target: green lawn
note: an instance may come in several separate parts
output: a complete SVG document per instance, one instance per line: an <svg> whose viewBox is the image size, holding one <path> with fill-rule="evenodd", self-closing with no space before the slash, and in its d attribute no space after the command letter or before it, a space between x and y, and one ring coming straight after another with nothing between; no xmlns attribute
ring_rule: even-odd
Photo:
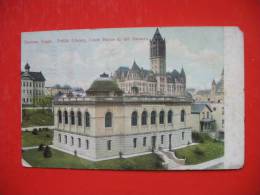
<svg viewBox="0 0 260 195"><path fill-rule="evenodd" d="M196 164L197 164L218 158L224 155L224 143L219 141L214 140L208 137L206 138L204 138L204 142L199 144L190 146L180 149L175 150L175 153L178 158L186 159L185 164L189 165Z"/></svg>
<svg viewBox="0 0 260 195"><path fill-rule="evenodd" d="M52 144L53 132L53 130L47 130L49 131L43 130L39 131L38 130L38 135L35 135L28 131L28 132L23 131L22 134L22 146L25 147L33 146L37 146L41 144L49 145Z"/></svg>
<svg viewBox="0 0 260 195"><path fill-rule="evenodd" d="M52 125L54 124L53 117L54 119L52 111L48 109L23 109L22 112L22 127L40 126L51 125Z"/></svg>
<svg viewBox="0 0 260 195"><path fill-rule="evenodd" d="M44 158L43 153L35 149L30 150L23 151L23 158L34 167L40 167L63 168L87 169L108 169L131 170L162 170L163 168L161 164L162 160L155 154L151 154L135 157L124 159L117 159L107 160L96 162L89 161L57 150L51 148L52 154L52 158Z"/></svg>

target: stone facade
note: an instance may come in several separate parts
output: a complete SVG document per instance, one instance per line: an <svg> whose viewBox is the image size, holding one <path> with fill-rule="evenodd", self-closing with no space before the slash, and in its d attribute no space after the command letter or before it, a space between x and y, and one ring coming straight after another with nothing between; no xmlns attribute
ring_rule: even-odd
<svg viewBox="0 0 260 195"><path fill-rule="evenodd" d="M191 99L183 98L149 97L131 97L124 96L120 97L96 97L74 98L64 98L56 100L54 104L55 122L54 145L59 148L82 155L92 160L100 160L112 158L118 158L121 152L124 156L131 155L138 155L156 150L160 148L168 149L191 143ZM106 113L112 113L112 125L106 128ZM152 112L155 112L155 119L154 124L152 124ZM133 112L137 113L136 121L133 121ZM143 116L145 111L146 117ZM71 143L72 138L74 143Z"/></svg>
<svg viewBox="0 0 260 195"><path fill-rule="evenodd" d="M44 96L45 92L45 79L42 73L40 72L32 72L31 73L29 64L27 63L25 66L25 72L21 72L21 101L22 105L32 105L34 101L43 96Z"/></svg>
<svg viewBox="0 0 260 195"><path fill-rule="evenodd" d="M150 41L150 62L151 70L147 70L139 67L135 61L134 62L131 68L125 67L119 67L114 73L113 77L117 82L119 86L124 92L125 95L150 95L154 96L158 95L177 96L184 96L186 87L186 77L183 67L180 73L176 70L174 70L171 72L166 72L166 44L165 39L163 39L160 33L158 27L153 37Z"/></svg>

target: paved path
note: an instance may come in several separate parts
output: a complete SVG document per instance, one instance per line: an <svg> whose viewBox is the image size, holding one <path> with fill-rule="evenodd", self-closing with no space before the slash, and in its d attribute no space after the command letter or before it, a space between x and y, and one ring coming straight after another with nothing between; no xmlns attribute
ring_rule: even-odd
<svg viewBox="0 0 260 195"><path fill-rule="evenodd" d="M224 164L224 157L220 157L222 158L219 158L205 162L200 164L194 165L185 165L179 166L174 168L174 170L200 170L209 169L213 168L212 169L217 166L218 168L218 166L222 167Z"/></svg>
<svg viewBox="0 0 260 195"><path fill-rule="evenodd" d="M23 159L22 160L22 165L25 167L32 167L28 162Z"/></svg>
<svg viewBox="0 0 260 195"><path fill-rule="evenodd" d="M33 109L37 110L44 109L51 110L54 108L50 107L43 107L37 106L39 107L22 107L22 109L26 109L29 110Z"/></svg>
<svg viewBox="0 0 260 195"><path fill-rule="evenodd" d="M38 148L38 146L31 146L29 147L22 147L23 150L27 150L34 149Z"/></svg>
<svg viewBox="0 0 260 195"><path fill-rule="evenodd" d="M32 131L35 127L37 129L42 128L46 128L53 129L56 127L53 125L49 125L51 126L40 126L26 127L22 127L22 131L29 130L27 131Z"/></svg>

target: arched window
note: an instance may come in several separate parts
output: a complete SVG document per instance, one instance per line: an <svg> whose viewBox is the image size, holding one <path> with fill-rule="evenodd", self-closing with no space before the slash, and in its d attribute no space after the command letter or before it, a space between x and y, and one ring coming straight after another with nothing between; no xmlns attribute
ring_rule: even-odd
<svg viewBox="0 0 260 195"><path fill-rule="evenodd" d="M58 114L58 122L61 123L62 123L62 113L59 109Z"/></svg>
<svg viewBox="0 0 260 195"><path fill-rule="evenodd" d="M159 116L159 120L160 124L164 124L164 111L161 111Z"/></svg>
<svg viewBox="0 0 260 195"><path fill-rule="evenodd" d="M168 123L172 123L172 115L173 115L171 110L169 110L168 113Z"/></svg>
<svg viewBox="0 0 260 195"><path fill-rule="evenodd" d="M82 119L81 112L79 110L77 113L78 122L78 126L81 126L82 124Z"/></svg>
<svg viewBox="0 0 260 195"><path fill-rule="evenodd" d="M135 110L133 113L132 111L131 122L132 127L133 126L137 126L137 113Z"/></svg>
<svg viewBox="0 0 260 195"><path fill-rule="evenodd" d="M64 111L64 120L65 124L68 124L68 112L66 111Z"/></svg>
<svg viewBox="0 0 260 195"><path fill-rule="evenodd" d="M185 110L181 110L181 122L184 122L185 120Z"/></svg>
<svg viewBox="0 0 260 195"><path fill-rule="evenodd" d="M112 127L112 113L111 112L107 112L105 115L105 127Z"/></svg>
<svg viewBox="0 0 260 195"><path fill-rule="evenodd" d="M151 114L151 124L156 124L156 111L152 111Z"/></svg>
<svg viewBox="0 0 260 195"><path fill-rule="evenodd" d="M75 124L75 120L74 111L72 111L70 112L71 124L74 125Z"/></svg>
<svg viewBox="0 0 260 195"><path fill-rule="evenodd" d="M143 125L147 125L147 112L145 111L142 112L141 124Z"/></svg>
<svg viewBox="0 0 260 195"><path fill-rule="evenodd" d="M85 112L85 123L86 127L90 127L90 116L89 112Z"/></svg>

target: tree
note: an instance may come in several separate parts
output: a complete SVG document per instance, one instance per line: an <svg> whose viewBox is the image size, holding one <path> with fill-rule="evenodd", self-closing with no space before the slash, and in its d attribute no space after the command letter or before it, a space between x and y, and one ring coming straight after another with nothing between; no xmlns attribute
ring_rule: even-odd
<svg viewBox="0 0 260 195"><path fill-rule="evenodd" d="M52 156L52 152L49 146L47 145L44 150L43 155L45 158L50 158Z"/></svg>

